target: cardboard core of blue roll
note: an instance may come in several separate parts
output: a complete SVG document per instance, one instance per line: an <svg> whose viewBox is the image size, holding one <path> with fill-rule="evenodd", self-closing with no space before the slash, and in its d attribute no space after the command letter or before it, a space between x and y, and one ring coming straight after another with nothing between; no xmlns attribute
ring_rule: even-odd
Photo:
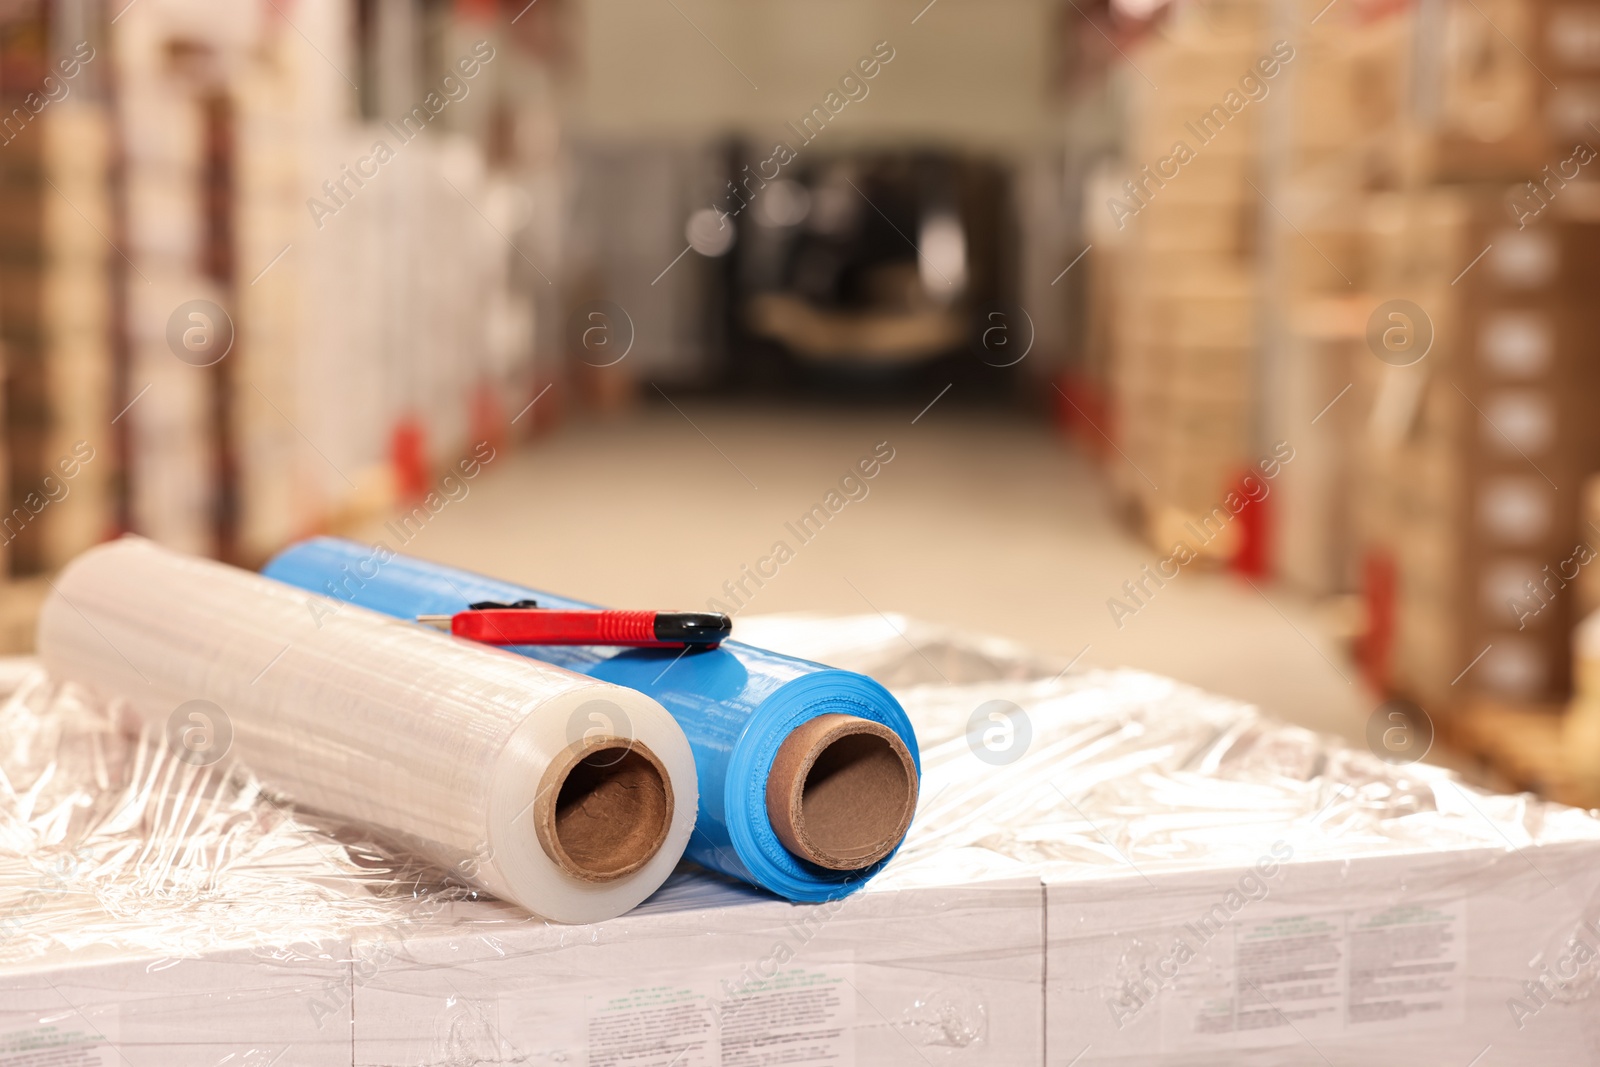
<svg viewBox="0 0 1600 1067"><path fill-rule="evenodd" d="M675 806L669 775L654 753L642 742L621 737L598 735L569 745L545 770L533 811L536 832L544 852L566 874L581 881L596 883L614 881L642 868L660 850L668 834Z"/></svg>
<svg viewBox="0 0 1600 1067"><path fill-rule="evenodd" d="M786 849L799 858L830 870L851 871L871 866L892 853L910 828L918 793L918 770L899 734L878 722L846 714L824 714L803 722L784 740L774 759L767 783L767 811L774 831Z"/></svg>

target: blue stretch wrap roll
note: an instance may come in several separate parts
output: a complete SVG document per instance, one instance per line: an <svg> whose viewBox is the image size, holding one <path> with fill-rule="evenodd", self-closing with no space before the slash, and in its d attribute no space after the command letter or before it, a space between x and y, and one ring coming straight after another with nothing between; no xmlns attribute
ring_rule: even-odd
<svg viewBox="0 0 1600 1067"><path fill-rule="evenodd" d="M898 733L921 771L914 730L897 700L880 684L866 676L728 641L715 650L633 649L523 645L509 650L645 693L660 702L682 726L693 751L701 791L697 827L686 853L694 861L796 901L818 901L840 897L862 886L888 859L858 871L832 871L797 858L782 846L769 821L766 800L767 778L778 747L798 725L821 714L844 713L875 721ZM590 605L445 566L379 551L371 546L333 538L315 538L287 548L263 569L264 576L389 615L409 619L428 614L454 614L474 602L536 600L540 607L582 609Z"/></svg>

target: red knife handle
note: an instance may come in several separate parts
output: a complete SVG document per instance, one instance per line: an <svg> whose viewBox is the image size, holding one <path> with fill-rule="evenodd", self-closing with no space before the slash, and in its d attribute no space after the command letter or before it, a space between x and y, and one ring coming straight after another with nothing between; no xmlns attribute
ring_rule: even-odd
<svg viewBox="0 0 1600 1067"><path fill-rule="evenodd" d="M655 637L655 611L512 609L486 609L456 613L451 620L451 632L456 636L492 645L622 645L634 647L678 647L682 642L662 642Z"/></svg>

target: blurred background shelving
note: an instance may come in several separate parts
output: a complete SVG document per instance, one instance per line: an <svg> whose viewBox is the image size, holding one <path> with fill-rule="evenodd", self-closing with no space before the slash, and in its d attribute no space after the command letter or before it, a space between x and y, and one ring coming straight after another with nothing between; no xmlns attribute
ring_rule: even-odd
<svg viewBox="0 0 1600 1067"><path fill-rule="evenodd" d="M1190 0L810 3L431 0L2 0L0 11L0 352L4 362L0 642L20 648L47 576L90 543L127 531L250 566L310 532L378 532L441 488L483 441L499 456L486 476L548 486L553 506L629 519L584 503L537 461L595 433L667 455L658 418L685 419L741 476L763 423L801 453L875 423L874 411L934 436L932 409L967 420L939 446L1013 458L1061 508L1022 509L1025 483L972 471L887 509L1016 507L1020 559L1047 555L1031 523L1058 522L1056 549L1083 564L1027 637L1065 658L1100 643L1086 662L1137 662L1255 698L1296 702L1243 647L1255 621L1277 611L1341 685L1345 733L1388 697L1416 701L1460 752L1558 797L1600 803L1600 643L1584 625L1600 595L1580 548L1600 549L1596 379L1600 113L1600 4L1574 0ZM1108 600L1254 479L1283 443L1294 458L1184 569L1205 595L1164 594L1142 645L1125 644ZM733 522L734 499L705 488L658 501L652 524L722 529L704 574L734 574L768 526ZM1392 301L1410 301L1431 344L1416 362L1379 358L1372 321ZM928 519L953 568L1012 565L987 526ZM575 581L621 566L615 532L561 563ZM1182 627L1236 641L1238 656L1203 676ZM228 342L216 359L180 356L173 338L192 328ZM500 521L480 512L440 543L472 564L460 535ZM784 609L835 606L809 593L771 598ZM652 500L644 461L638 481L605 492ZM224 314L195 320L182 310L197 300ZM805 496L803 475L772 476Z"/></svg>

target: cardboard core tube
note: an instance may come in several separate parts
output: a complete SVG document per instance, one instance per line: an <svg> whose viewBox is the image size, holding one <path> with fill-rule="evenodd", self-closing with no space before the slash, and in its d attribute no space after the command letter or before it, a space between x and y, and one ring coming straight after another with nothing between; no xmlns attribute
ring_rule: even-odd
<svg viewBox="0 0 1600 1067"><path fill-rule="evenodd" d="M900 735L878 722L843 714L824 714L799 725L780 746L768 776L767 805L771 823L782 844L795 856L831 870L856 870L872 865L891 853L907 832L915 810L918 788L917 769Z"/></svg>
<svg viewBox="0 0 1600 1067"><path fill-rule="evenodd" d="M540 845L561 870L574 878L594 883L616 880L642 868L659 850L667 837L675 804L668 772L651 750L641 742L610 736L597 736L570 745L546 770L533 811Z"/></svg>

